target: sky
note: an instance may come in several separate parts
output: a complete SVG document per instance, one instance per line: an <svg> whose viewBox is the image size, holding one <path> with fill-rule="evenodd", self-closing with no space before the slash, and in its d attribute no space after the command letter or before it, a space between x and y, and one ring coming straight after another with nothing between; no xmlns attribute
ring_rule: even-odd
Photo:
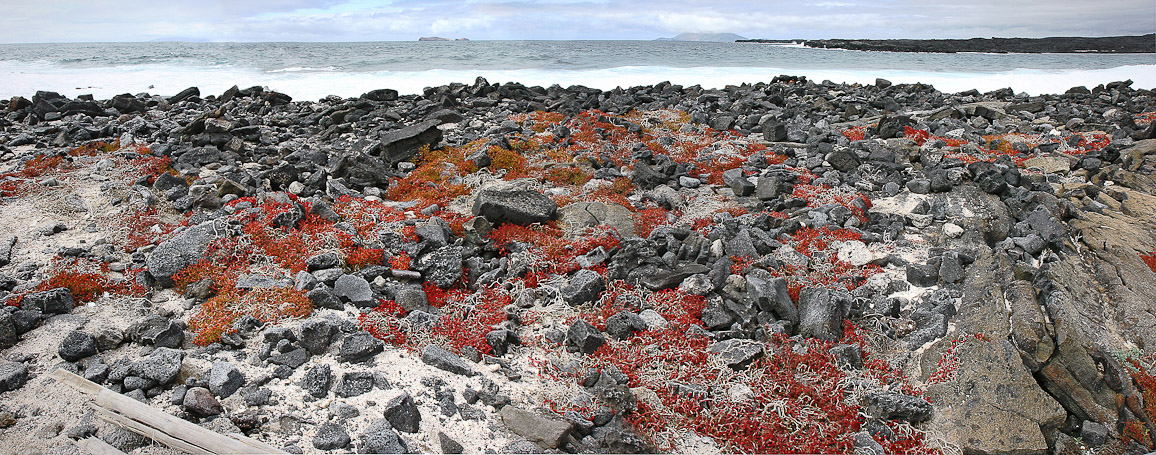
<svg viewBox="0 0 1156 455"><path fill-rule="evenodd" d="M571 0L520 1L486 0L87 0L0 0L0 17L4 17L0 43L69 42L196 41L229 42L328 41L411 41L423 36L485 40L529 39L534 40L622 39L650 40L686 32L709 33L734 33L750 38L792 39L851 38L941 38L1141 35L1156 32L1156 0L1100 0L1094 1L1036 0L715 0L711 1Z"/></svg>

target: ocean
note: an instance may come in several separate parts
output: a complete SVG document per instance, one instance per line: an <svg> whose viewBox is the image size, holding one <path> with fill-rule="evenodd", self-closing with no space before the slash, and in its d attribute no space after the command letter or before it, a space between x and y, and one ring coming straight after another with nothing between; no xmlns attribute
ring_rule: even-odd
<svg viewBox="0 0 1156 455"><path fill-rule="evenodd" d="M103 99L122 93L174 94L190 86L198 86L203 94L218 94L235 84L243 88L259 85L288 94L298 100L315 100L331 95L351 98L377 88L393 88L404 94L422 93L423 88L457 82L472 83L479 75L492 82L518 82L528 85L582 85L606 90L669 81L676 84L720 88L726 85L767 81L780 74L804 76L811 80L871 84L878 76L896 83L925 83L947 93L974 89L988 91L1006 87L1033 95L1063 92L1076 85L1092 86L1113 81L1132 79L1134 88L1156 88L1156 54L921 54L814 49L793 45L660 41L485 41L415 42L315 43L124 43L0 44L0 98L32 95L37 90L54 90L71 97L87 93Z"/></svg>

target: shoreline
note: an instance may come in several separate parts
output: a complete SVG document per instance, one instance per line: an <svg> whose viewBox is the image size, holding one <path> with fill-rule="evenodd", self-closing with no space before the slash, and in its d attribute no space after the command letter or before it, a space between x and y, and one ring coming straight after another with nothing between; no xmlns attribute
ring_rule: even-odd
<svg viewBox="0 0 1156 455"><path fill-rule="evenodd" d="M782 74L762 83L712 89L666 83L612 90L475 81L427 88L416 96L381 88L356 96L303 101L259 86L209 93L192 86L175 94L69 98L45 91L0 102L0 390L0 450L74 450L79 439L95 436L125 452L174 453L85 414L88 401L47 377L59 367L215 432L241 434L290 452L478 453L490 447L517 453L746 453L940 452L1025 453L1088 449L1141 454L1154 448L1135 434L1152 424L1140 400L1152 396L1156 335L1144 322L1156 305L1156 93L1122 81L1029 97L1008 89L944 93L922 84L833 84Z"/></svg>
<svg viewBox="0 0 1156 455"><path fill-rule="evenodd" d="M1000 38L940 39L834 39L800 40L805 46L813 48L830 48L850 50L917 53L1024 53L1028 54L1049 53L1070 53L1111 54L1134 53L1149 54L1156 53L1156 33L1146 35L1101 37ZM757 43L780 44L785 40L747 39L734 41L740 43Z"/></svg>

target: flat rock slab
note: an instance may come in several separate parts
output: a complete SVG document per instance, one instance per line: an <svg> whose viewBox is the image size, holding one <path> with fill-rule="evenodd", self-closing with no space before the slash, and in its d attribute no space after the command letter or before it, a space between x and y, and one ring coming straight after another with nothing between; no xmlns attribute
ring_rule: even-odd
<svg viewBox="0 0 1156 455"><path fill-rule="evenodd" d="M513 406L507 405L501 409L500 416L503 423L510 430L545 449L556 449L564 444L573 427L570 422L551 419Z"/></svg>
<svg viewBox="0 0 1156 455"><path fill-rule="evenodd" d="M762 343L754 340L744 339L729 339L712 344L710 348L709 362L720 367L725 366L737 370L744 369L756 360L764 356L765 350Z"/></svg>
<svg viewBox="0 0 1156 455"><path fill-rule="evenodd" d="M477 374L466 362L456 355L446 349L430 344L425 347L421 353L421 357L422 362L440 369L456 374L468 376L473 376Z"/></svg>
<svg viewBox="0 0 1156 455"><path fill-rule="evenodd" d="M986 342L970 339L956 347L955 353L960 359L952 379L928 386L925 397L937 405L928 427L943 434L946 440L959 445L965 453L1011 454L1043 454L1048 452L1048 445L1044 435L1062 425L1066 417L1066 412L1057 401L1042 390L1025 367L1016 349L1007 341Z"/></svg>

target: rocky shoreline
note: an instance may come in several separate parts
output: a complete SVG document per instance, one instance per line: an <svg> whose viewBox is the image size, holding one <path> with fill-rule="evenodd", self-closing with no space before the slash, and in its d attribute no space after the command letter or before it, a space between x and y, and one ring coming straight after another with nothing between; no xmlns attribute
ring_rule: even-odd
<svg viewBox="0 0 1156 455"><path fill-rule="evenodd" d="M177 453L96 418L82 397L46 376L58 367L219 433L240 433L292 453L663 453L1146 453L1156 426L1156 96L1125 81L1034 97L1010 91L942 93L925 84L844 85L779 75L769 82L714 90L665 84L607 91L476 82L429 88L419 97L379 89L357 97L302 101L258 87L204 96L194 87L172 96L127 94L104 100L42 92L5 101L0 126L0 290L0 453L74 453L77 440L94 436L130 453Z"/></svg>
<svg viewBox="0 0 1156 455"><path fill-rule="evenodd" d="M787 42L802 42L806 47L868 51L903 52L951 53L968 52L995 53L1156 53L1156 33L1136 36L1096 37L1005 38L937 39L890 39L884 40L850 39L797 40ZM735 42L782 44L784 40L747 39Z"/></svg>

